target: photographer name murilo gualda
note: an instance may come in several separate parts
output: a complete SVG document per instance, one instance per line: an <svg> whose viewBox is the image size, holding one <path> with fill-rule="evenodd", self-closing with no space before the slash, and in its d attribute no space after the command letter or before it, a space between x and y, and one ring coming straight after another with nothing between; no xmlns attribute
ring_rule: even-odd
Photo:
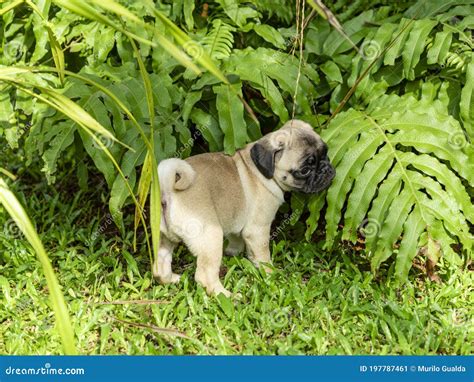
<svg viewBox="0 0 474 382"><path fill-rule="evenodd" d="M466 372L466 367L461 365L449 366L444 365L442 366L436 366L434 365L430 366L422 365L418 365L417 367L417 371L420 372L447 372L462 373Z"/></svg>

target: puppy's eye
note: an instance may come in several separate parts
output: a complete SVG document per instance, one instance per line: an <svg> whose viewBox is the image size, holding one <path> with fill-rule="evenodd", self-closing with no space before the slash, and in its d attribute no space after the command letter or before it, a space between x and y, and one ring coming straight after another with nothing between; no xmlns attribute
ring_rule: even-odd
<svg viewBox="0 0 474 382"><path fill-rule="evenodd" d="M311 172L311 167L305 167L300 170L301 177L302 176L308 176Z"/></svg>

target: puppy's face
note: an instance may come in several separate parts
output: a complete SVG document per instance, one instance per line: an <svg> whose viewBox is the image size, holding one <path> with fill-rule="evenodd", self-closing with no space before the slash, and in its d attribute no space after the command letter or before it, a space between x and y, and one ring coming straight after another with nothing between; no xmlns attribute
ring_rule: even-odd
<svg viewBox="0 0 474 382"><path fill-rule="evenodd" d="M291 120L277 131L266 135L255 143L251 149L251 157L260 172L267 178L272 179L285 191L298 191L306 193L316 193L327 189L335 175L335 171L327 156L327 146L318 134L316 134L310 125L300 120Z"/></svg>

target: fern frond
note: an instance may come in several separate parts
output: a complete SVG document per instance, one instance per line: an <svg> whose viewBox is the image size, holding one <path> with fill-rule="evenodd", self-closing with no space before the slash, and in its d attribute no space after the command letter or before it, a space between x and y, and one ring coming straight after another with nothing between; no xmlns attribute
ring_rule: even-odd
<svg viewBox="0 0 474 382"><path fill-rule="evenodd" d="M339 224L343 221L342 239L354 242L361 236L365 238L366 250L370 252L373 270L396 253L395 273L400 280L406 278L413 259L419 250L426 247L429 241L439 244L447 260L456 263L461 258L452 251L451 244L456 243L472 256L473 239L468 227L474 223L474 208L466 186L474 186L474 155L458 121L442 112L442 108L436 103L430 105L407 96L397 98L393 95L378 103L383 106L389 98L391 110L406 110L402 112L387 112L387 108L373 107L364 113L352 109L337 116L322 133L330 148L329 156L336 167L336 176L326 195L327 208L325 217L326 223L327 246L332 246L338 231ZM320 199L315 198L308 223L313 228L319 217ZM348 206L343 210L345 202Z"/></svg>
<svg viewBox="0 0 474 382"><path fill-rule="evenodd" d="M297 96L297 104L303 113L310 115L312 114L310 103L311 99L316 99L316 92L314 84L319 82L319 78L317 72L309 66L303 66L299 77L299 63L297 58L293 56L272 49L262 48L255 49L251 48L247 48L243 50L235 49L232 55L225 64L225 68L228 72L238 74L242 80L249 81L251 85L260 90L265 98L270 104L272 108L282 121L288 120L288 114L284 101L284 97L293 94L297 82L300 89ZM277 89L275 82L277 83L280 90Z"/></svg>
<svg viewBox="0 0 474 382"><path fill-rule="evenodd" d="M231 53L234 41L232 32L235 31L235 28L225 23L220 19L215 19L212 23L212 28L202 41L202 44L205 48L209 56L213 59L220 60L229 57Z"/></svg>

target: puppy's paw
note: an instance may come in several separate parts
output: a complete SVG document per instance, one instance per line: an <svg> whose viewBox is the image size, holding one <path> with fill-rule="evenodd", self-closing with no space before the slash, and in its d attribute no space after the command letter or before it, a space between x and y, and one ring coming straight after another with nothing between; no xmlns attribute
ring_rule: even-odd
<svg viewBox="0 0 474 382"><path fill-rule="evenodd" d="M232 293L223 287L221 286L220 286L213 289L212 293L217 296L217 295L222 294L226 297L230 298L232 295Z"/></svg>
<svg viewBox="0 0 474 382"><path fill-rule="evenodd" d="M244 296L240 293L232 293L231 298L235 300L241 300L243 297Z"/></svg>
<svg viewBox="0 0 474 382"><path fill-rule="evenodd" d="M170 284L171 283L175 284L179 282L180 280L181 275L174 273L172 273L171 278Z"/></svg>
<svg viewBox="0 0 474 382"><path fill-rule="evenodd" d="M180 275L178 274L172 273L164 275L157 273L159 274L155 274L154 272L154 277L158 280L160 284L173 284L178 283L180 279Z"/></svg>
<svg viewBox="0 0 474 382"><path fill-rule="evenodd" d="M270 266L264 266L262 267L267 274L272 274L274 271L274 269L269 267Z"/></svg>
<svg viewBox="0 0 474 382"><path fill-rule="evenodd" d="M273 264L271 263L258 262L254 262L255 267L259 269L259 270L263 270L266 274L270 274L274 272Z"/></svg>

